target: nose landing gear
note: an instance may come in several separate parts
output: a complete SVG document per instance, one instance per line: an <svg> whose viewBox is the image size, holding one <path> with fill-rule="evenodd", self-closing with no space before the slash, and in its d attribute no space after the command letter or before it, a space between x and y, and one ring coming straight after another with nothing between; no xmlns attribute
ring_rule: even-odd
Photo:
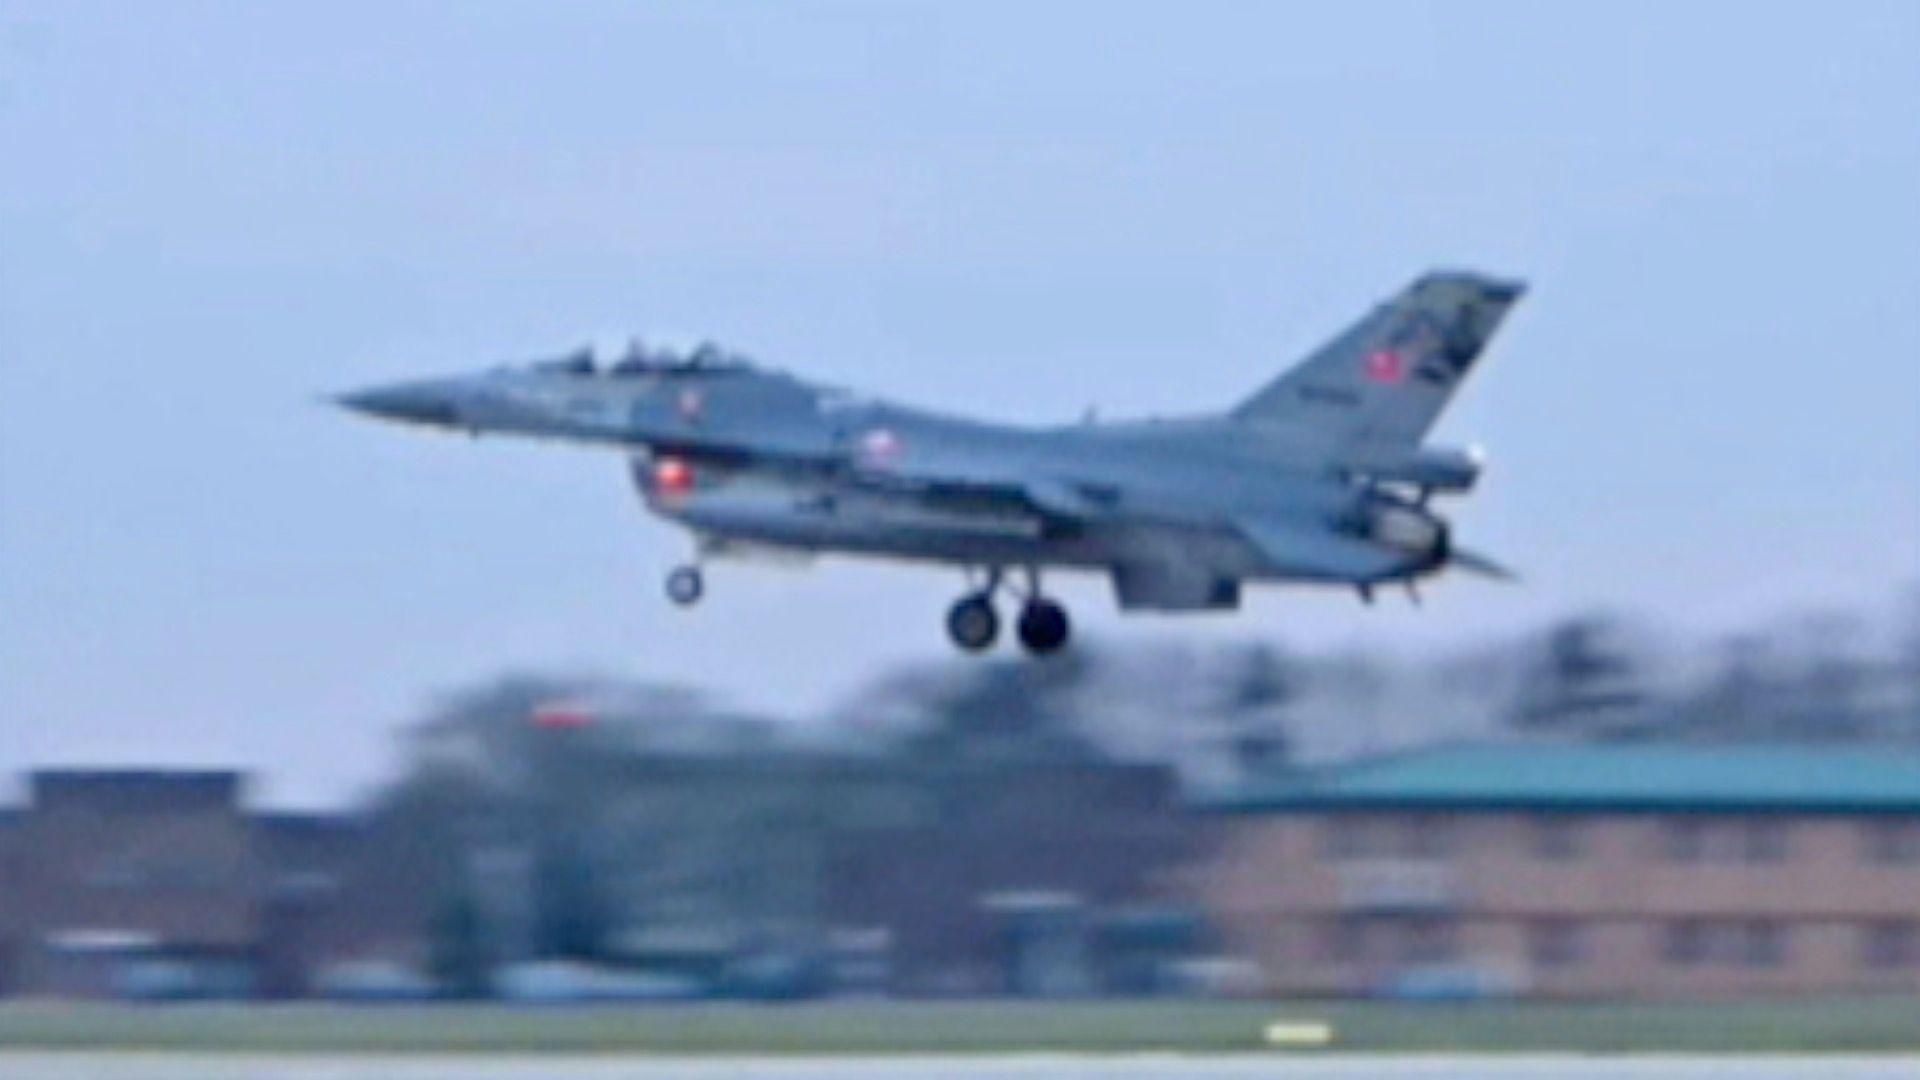
<svg viewBox="0 0 1920 1080"><path fill-rule="evenodd" d="M994 596L1004 586L1004 572L998 567L989 570L984 585L962 597L949 611L946 623L949 636L958 648L970 653L984 652L996 642L1000 629L1000 619L994 604ZM1016 625L1018 638L1027 651L1036 656L1052 655L1065 647L1070 638L1071 624L1066 608L1040 594L1038 570L1028 569L1025 589L1018 592L1023 601Z"/></svg>
<svg viewBox="0 0 1920 1080"><path fill-rule="evenodd" d="M704 596L704 575L699 566L690 564L678 567L671 571L665 580L665 592L670 601L680 607L690 607L698 603Z"/></svg>

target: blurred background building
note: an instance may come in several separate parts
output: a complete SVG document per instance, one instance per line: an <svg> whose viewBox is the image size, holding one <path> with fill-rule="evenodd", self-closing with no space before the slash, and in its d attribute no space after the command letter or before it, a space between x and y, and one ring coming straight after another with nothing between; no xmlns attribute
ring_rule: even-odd
<svg viewBox="0 0 1920 1080"><path fill-rule="evenodd" d="M38 996L344 998L500 997L537 1001L727 997L1234 994L1635 997L1920 990L1920 633L1823 617L1700 647L1618 619L1581 616L1524 639L1421 662L1290 653L1273 645L1080 653L1045 664L999 660L894 671L822 722L743 716L683 688L591 678L510 677L445 697L405 730L400 776L354 808L293 815L251 805L244 776L228 771L39 770L20 806L0 813L0 993Z"/></svg>
<svg viewBox="0 0 1920 1080"><path fill-rule="evenodd" d="M1528 995L1634 997L1920 989L1920 755L1827 748L1644 746L1483 746L1423 751L1276 778L1221 801L1224 838L1193 877L1236 954L1256 957L1271 989L1284 993L1456 997Z"/></svg>
<svg viewBox="0 0 1920 1080"><path fill-rule="evenodd" d="M251 953L259 938L257 865L251 857L249 828L237 804L238 775L214 772L73 772L39 772L30 779L31 804L9 820L4 905L10 916L0 981L12 989L81 996L136 992L141 986L176 977L196 979L211 991L234 995L248 991Z"/></svg>

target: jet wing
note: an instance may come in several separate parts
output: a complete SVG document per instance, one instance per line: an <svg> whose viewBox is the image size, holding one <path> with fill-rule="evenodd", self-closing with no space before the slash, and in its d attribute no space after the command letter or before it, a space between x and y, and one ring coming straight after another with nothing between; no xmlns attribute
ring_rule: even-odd
<svg viewBox="0 0 1920 1080"><path fill-rule="evenodd" d="M1240 515L1232 521L1237 531L1263 554L1277 572L1324 580L1366 583L1394 577L1407 569L1408 560L1405 554L1332 529L1272 515Z"/></svg>
<svg viewBox="0 0 1920 1080"><path fill-rule="evenodd" d="M1042 511L1062 518L1085 520L1100 517L1113 511L1119 500L1119 492L1104 485L1087 484L1048 478L1025 482L1021 487L1022 496Z"/></svg>

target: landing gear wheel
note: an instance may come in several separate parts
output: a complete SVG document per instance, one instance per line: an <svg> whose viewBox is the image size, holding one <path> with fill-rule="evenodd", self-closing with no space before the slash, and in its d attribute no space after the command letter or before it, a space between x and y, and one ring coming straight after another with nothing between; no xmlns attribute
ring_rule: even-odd
<svg viewBox="0 0 1920 1080"><path fill-rule="evenodd" d="M1018 633L1023 646L1034 655L1050 655L1065 646L1071 634L1070 621L1065 608L1051 600L1035 597L1024 606L1018 622Z"/></svg>
<svg viewBox="0 0 1920 1080"><path fill-rule="evenodd" d="M704 594L704 579L702 571L696 566L682 566L675 569L668 575L665 585L666 594L673 603L682 607L689 607L699 602Z"/></svg>
<svg viewBox="0 0 1920 1080"><path fill-rule="evenodd" d="M948 632L955 645L967 652L978 653L990 648L998 638L1000 621L989 594L979 593L963 597L950 609L946 622Z"/></svg>

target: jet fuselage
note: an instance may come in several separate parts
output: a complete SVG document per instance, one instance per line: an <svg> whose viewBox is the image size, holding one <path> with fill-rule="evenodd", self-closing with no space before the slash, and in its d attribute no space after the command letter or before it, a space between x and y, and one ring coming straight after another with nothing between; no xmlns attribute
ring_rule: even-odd
<svg viewBox="0 0 1920 1080"><path fill-rule="evenodd" d="M928 560L987 571L989 585L954 609L949 626L964 646L977 647L982 635L962 632L1011 569L1029 574L1023 636L1038 652L1065 639L1065 614L1039 595L1038 572L1052 566L1109 572L1123 609L1212 610L1238 606L1243 581L1345 583L1367 597L1378 583L1411 581L1452 564L1500 576L1499 566L1453 548L1449 525L1429 507L1431 494L1466 492L1480 475L1478 455L1422 445L1425 433L1521 292L1520 286L1468 273L1429 274L1229 413L1174 420L1037 427L978 421L866 398L735 360L708 346L684 360L635 351L603 369L588 354L468 376L404 383L348 395L343 403L379 417L480 434L509 434L614 448L628 455L636 483L649 509L694 531L704 554L756 547ZM696 569L683 567L670 582L670 595L687 603L703 590Z"/></svg>

